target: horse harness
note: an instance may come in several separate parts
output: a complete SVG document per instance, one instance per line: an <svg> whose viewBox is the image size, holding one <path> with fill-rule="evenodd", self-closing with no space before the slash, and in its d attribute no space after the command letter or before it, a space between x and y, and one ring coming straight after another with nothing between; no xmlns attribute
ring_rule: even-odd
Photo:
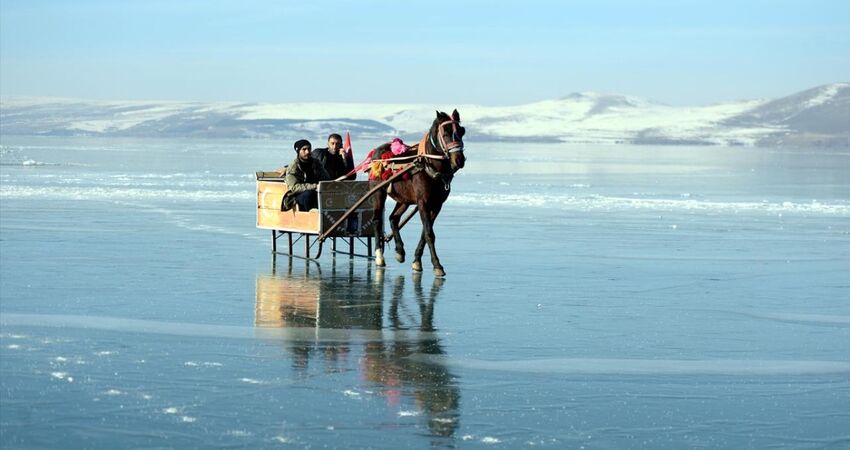
<svg viewBox="0 0 850 450"><path fill-rule="evenodd" d="M433 165L428 163L428 159L449 160L450 152L462 150L462 146L455 141L446 143L442 133L438 133L439 147L435 142L429 131L416 146L418 155L413 156L399 157L382 160L376 160L372 163L380 163L382 170L388 170L393 174L401 172L409 172L409 177L423 171L434 180L443 183L445 191L450 191L454 175L453 171L444 172L436 169ZM440 156L427 154L425 149L429 140L434 148L441 150L444 154ZM449 120L440 124L438 129L449 125L453 125L453 136L457 135L456 127L457 121ZM388 193L392 188L392 183L389 184ZM399 161L413 160L407 163ZM409 145L408 150L415 148Z"/></svg>

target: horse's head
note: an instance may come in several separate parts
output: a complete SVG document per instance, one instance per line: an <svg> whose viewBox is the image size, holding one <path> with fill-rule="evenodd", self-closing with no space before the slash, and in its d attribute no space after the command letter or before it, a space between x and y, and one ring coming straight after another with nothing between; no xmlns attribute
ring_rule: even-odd
<svg viewBox="0 0 850 450"><path fill-rule="evenodd" d="M440 152L449 159L451 167L453 172L463 168L465 163L465 157L463 152L464 146L462 139L465 133L465 128L460 125L460 117L458 111L455 109L450 116L444 112L437 111L436 117L429 132L432 145Z"/></svg>

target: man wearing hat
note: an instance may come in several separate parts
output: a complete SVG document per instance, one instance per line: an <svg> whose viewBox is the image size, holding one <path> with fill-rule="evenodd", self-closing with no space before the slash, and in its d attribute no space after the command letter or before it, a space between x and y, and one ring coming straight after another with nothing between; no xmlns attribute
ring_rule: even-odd
<svg viewBox="0 0 850 450"><path fill-rule="evenodd" d="M299 211L307 211L318 207L318 199L317 190L319 182L332 179L320 162L311 156L312 145L309 141L303 139L295 142L294 147L298 157L286 168L285 179L288 189L282 200L281 210L285 211L291 209L297 204Z"/></svg>

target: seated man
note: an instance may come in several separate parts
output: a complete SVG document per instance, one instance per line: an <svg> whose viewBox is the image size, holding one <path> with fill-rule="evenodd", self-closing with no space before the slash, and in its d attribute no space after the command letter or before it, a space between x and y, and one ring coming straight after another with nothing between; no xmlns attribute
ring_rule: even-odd
<svg viewBox="0 0 850 450"><path fill-rule="evenodd" d="M296 159L286 168L285 179L288 189L282 200L281 210L285 211L291 209L297 204L299 211L307 211L318 207L318 199L317 190L319 181L324 181L332 179L320 162L311 156L311 145L309 141L302 139L294 143L294 148L297 153Z"/></svg>
<svg viewBox="0 0 850 450"><path fill-rule="evenodd" d="M320 161L332 179L336 179L345 175L352 171L354 167L353 161L342 147L342 137L338 134L334 133L328 136L328 148L316 148L312 153L312 157ZM354 180L357 174L353 173L344 179L348 180Z"/></svg>

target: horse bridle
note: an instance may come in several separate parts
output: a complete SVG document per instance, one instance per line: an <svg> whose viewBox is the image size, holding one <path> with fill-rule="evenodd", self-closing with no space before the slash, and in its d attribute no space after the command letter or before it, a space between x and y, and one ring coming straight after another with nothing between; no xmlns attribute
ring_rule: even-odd
<svg viewBox="0 0 850 450"><path fill-rule="evenodd" d="M449 158L449 154L456 152L463 152L463 140L457 135L458 131L459 121L453 120L447 120L439 124L436 130L439 144L439 147L434 141L433 135L429 135L432 146L438 148L443 153L445 158ZM452 135L454 139L451 143L446 143L442 129L450 125L452 126Z"/></svg>

